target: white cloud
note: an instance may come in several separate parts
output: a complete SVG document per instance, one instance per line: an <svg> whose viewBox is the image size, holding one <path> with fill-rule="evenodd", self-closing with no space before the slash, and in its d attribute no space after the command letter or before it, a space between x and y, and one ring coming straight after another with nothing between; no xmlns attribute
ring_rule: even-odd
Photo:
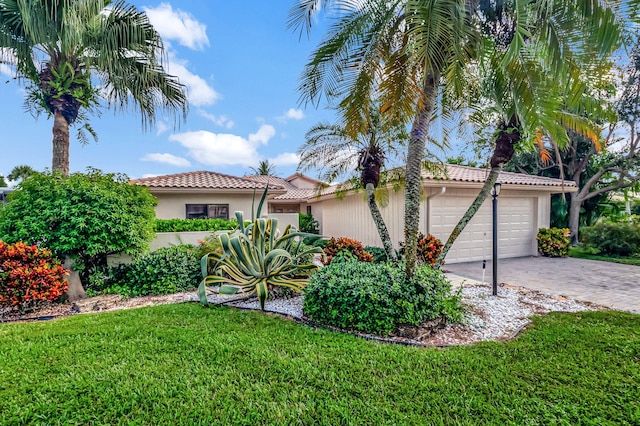
<svg viewBox="0 0 640 426"><path fill-rule="evenodd" d="M17 62L15 55L14 56L13 51L8 48L0 48L0 74L5 74L5 75L13 77L15 74L13 67Z"/></svg>
<svg viewBox="0 0 640 426"><path fill-rule="evenodd" d="M0 74L6 75L12 77L13 77L13 73L12 69L8 65L1 63L0 64Z"/></svg>
<svg viewBox="0 0 640 426"><path fill-rule="evenodd" d="M162 121L158 121L156 124L157 131L156 135L158 136L170 129L170 128L167 124Z"/></svg>
<svg viewBox="0 0 640 426"><path fill-rule="evenodd" d="M304 113L301 109L297 109L291 108L289 110L285 112L282 116L278 117L277 116L277 120L281 122L285 122L288 120L300 120L304 118Z"/></svg>
<svg viewBox="0 0 640 426"><path fill-rule="evenodd" d="M190 13L177 9L174 11L170 3L162 3L155 8L147 7L142 7L152 24L160 34L163 39L170 40L176 40L182 45L194 50L201 50L205 47L209 46L209 40L206 34L206 26L194 18Z"/></svg>
<svg viewBox="0 0 640 426"><path fill-rule="evenodd" d="M192 165L186 158L178 157L168 153L151 153L140 159L143 161L156 162L181 167L188 167Z"/></svg>
<svg viewBox="0 0 640 426"><path fill-rule="evenodd" d="M250 135L247 139L233 134L218 134L207 131L188 132L170 135L169 139L179 143L188 150L188 156L203 164L213 166L226 166L237 165L245 167L255 166L261 158L257 151L258 147L267 143L275 134L275 129L270 125L263 124L256 133Z"/></svg>
<svg viewBox="0 0 640 426"><path fill-rule="evenodd" d="M193 73L186 68L187 62L178 60L174 57L172 57L167 65L167 72L178 77L181 83L187 86L189 103L196 106L201 106L212 105L221 98L220 94L213 89L203 78Z"/></svg>
<svg viewBox="0 0 640 426"><path fill-rule="evenodd" d="M273 158L269 158L269 163L278 166L284 166L299 165L300 156L298 154L294 153L285 152Z"/></svg>
<svg viewBox="0 0 640 426"><path fill-rule="evenodd" d="M223 127L227 127L225 128L230 129L236 124L228 118L228 116L224 115L217 116L209 113L201 109L197 109L197 113L208 120L211 121L217 125Z"/></svg>

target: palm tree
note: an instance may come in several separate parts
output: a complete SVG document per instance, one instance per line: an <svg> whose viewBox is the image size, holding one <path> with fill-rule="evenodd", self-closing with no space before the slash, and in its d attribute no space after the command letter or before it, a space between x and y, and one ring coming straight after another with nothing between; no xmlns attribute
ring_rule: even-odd
<svg viewBox="0 0 640 426"><path fill-rule="evenodd" d="M444 82L451 92L461 98L465 81L463 74L464 68L476 55L479 40L476 28L469 20L471 3L461 0L372 0L365 2L349 0L302 0L290 12L289 27L311 29L313 16L322 10L328 13L336 12L340 18L329 30L325 39L313 53L303 73L300 89L303 101L318 103L322 95L335 102L344 117L345 129L353 139L358 135L360 123L366 122L372 99L380 103L384 121L396 125L412 123L407 145L405 180L405 205L404 228L407 279L411 277L415 269L421 186L421 171L430 124L435 110L440 86Z"/></svg>
<svg viewBox="0 0 640 426"><path fill-rule="evenodd" d="M355 164L355 170L359 171L359 183L366 191L367 200L371 215L389 260L393 262L397 261L396 253L387 228L376 201L375 190L380 185L381 171L389 154L395 155L397 148L403 145L407 135L401 127L386 128L380 120L380 116L375 109L371 109L371 117L359 136L354 139L343 126L326 123L321 123L311 128L306 135L306 142L298 151L300 158L299 168L304 171L313 168L319 168L321 172L320 180L329 182L334 181L339 177L352 172Z"/></svg>
<svg viewBox="0 0 640 426"><path fill-rule="evenodd" d="M18 165L12 169L7 178L12 181L23 180L36 172L34 169L27 165Z"/></svg>
<svg viewBox="0 0 640 426"><path fill-rule="evenodd" d="M27 83L27 104L37 112L44 111L54 118L53 129L53 150L52 169L60 171L64 175L69 175L69 126L84 121L84 128L95 137L95 133L86 122L86 113L94 112L100 99L119 110L131 107L141 114L143 127L147 128L153 125L157 113L164 111L185 116L187 102L185 88L176 77L167 74L162 66L165 55L161 38L144 13L122 1L100 0L93 1L75 0L0 0L0 56L0 62L14 63L17 76ZM80 133L81 142L87 137Z"/></svg>
<svg viewBox="0 0 640 426"><path fill-rule="evenodd" d="M250 167L251 171L256 175L269 176L275 176L276 171L275 166L275 165L269 163L269 162L268 158L267 160L263 160L259 162L259 164L257 168L253 167Z"/></svg>

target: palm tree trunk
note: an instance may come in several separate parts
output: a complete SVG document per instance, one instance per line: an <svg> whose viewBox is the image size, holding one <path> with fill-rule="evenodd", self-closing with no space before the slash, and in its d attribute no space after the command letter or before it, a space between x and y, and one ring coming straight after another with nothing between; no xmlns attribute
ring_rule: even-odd
<svg viewBox="0 0 640 426"><path fill-rule="evenodd" d="M375 189L373 183L368 183L366 186L366 191L368 203L372 218L375 224L385 250L387 255L387 259L391 262L396 263L397 259L396 252L394 248L387 228L377 204L375 200Z"/></svg>
<svg viewBox="0 0 640 426"><path fill-rule="evenodd" d="M430 70L426 77L423 93L422 106L419 110L413 123L408 143L406 171L405 176L405 202L404 225L406 277L407 282L413 275L415 270L416 260L418 227L420 215L421 174L425 145L427 138L430 124L437 99L437 94L440 78L440 73Z"/></svg>
<svg viewBox="0 0 640 426"><path fill-rule="evenodd" d="M484 184L476 198L452 231L439 256L433 268L440 269L448 252L455 241L463 231L468 223L473 217L477 211L489 195L499 176L502 166L498 166L491 169L491 170Z"/></svg>
<svg viewBox="0 0 640 426"><path fill-rule="evenodd" d="M53 142L52 169L60 172L64 176L69 176L69 124L62 114L57 111L54 114L53 137Z"/></svg>
<svg viewBox="0 0 640 426"><path fill-rule="evenodd" d="M578 192L571 195L569 211L569 226L571 237L571 244L575 246L578 242L579 236L580 211L582 202L578 196Z"/></svg>

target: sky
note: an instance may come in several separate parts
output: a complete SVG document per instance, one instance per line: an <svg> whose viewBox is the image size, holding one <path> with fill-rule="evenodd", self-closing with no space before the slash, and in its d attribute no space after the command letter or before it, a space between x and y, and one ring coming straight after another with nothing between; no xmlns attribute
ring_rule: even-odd
<svg viewBox="0 0 640 426"><path fill-rule="evenodd" d="M164 40L168 55L167 71L176 76L188 87L189 107L188 118L175 129L171 117L158 117L155 127L145 132L140 117L133 111L103 110L100 116L92 116L90 122L98 135L98 141L82 145L75 139L75 129L71 129L70 172L84 172L89 166L110 173L126 173L131 179L151 176L205 170L241 176L247 173L263 159L275 165L277 176L286 177L295 172L298 164L297 150L304 141L304 135L312 126L323 120L334 121L334 114L322 105L318 108L299 104L299 77L308 58L323 36L327 24L320 19L309 37L287 29L287 14L294 0L238 2L223 0L179 0L169 2L141 1L128 1L147 13L151 21ZM42 115L36 120L24 108L24 89L7 66L0 65L0 114L2 125L0 136L0 174L6 176L15 166L26 164L40 171L51 167L52 145L52 119Z"/></svg>

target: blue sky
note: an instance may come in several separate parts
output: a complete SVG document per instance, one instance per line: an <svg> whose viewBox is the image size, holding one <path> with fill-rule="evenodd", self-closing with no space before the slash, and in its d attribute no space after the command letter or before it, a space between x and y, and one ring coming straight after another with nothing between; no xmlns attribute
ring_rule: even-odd
<svg viewBox="0 0 640 426"><path fill-rule="evenodd" d="M90 120L100 139L83 146L75 140L75 133L72 128L70 156L71 172L83 171L90 166L109 172L124 172L132 178L197 170L210 170L237 175L245 174L261 160L268 159L274 164L278 175L285 177L296 171L297 163L296 151L303 141L306 131L321 120L333 120L333 114L326 109L300 106L297 88L299 76L308 57L323 35L324 30L322 21L308 39L286 29L287 13L294 1L263 2L203 1L182 0L169 2L129 1L147 12L153 24L163 37L169 54L168 72L177 75L189 89L190 110L186 121L175 130L167 117L160 117L155 128L144 133L139 116L132 112L104 110L100 117L93 116ZM40 171L51 166L51 136L52 120L43 115L36 120L23 109L24 93L22 86L12 78L11 69L0 65L0 114L3 124L0 136L0 174L7 175L15 165L26 164Z"/></svg>

